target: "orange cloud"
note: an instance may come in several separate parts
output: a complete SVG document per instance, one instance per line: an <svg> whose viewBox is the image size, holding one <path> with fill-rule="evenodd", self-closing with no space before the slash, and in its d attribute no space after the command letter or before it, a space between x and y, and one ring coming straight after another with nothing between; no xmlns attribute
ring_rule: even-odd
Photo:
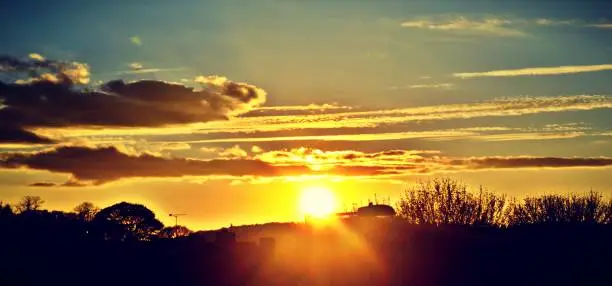
<svg viewBox="0 0 612 286"><path fill-rule="evenodd" d="M349 150L341 151L327 151L305 148L271 151L251 156L208 160L177 158L166 158L150 154L135 154L123 152L114 147L104 147L96 148L73 146L64 146L32 153L0 153L0 167L12 169L23 168L69 174L73 177L69 185L81 185L85 183L98 184L128 178L158 177L165 178L192 176L211 177L217 176L244 177L276 177L314 175L375 177L384 176L396 176L425 173L508 168L557 168L588 167L595 168L612 166L612 158L608 157L578 158L574 157L533 157L527 156L509 157L477 157L457 158L440 156L438 151L389 150L381 152L369 153Z"/></svg>

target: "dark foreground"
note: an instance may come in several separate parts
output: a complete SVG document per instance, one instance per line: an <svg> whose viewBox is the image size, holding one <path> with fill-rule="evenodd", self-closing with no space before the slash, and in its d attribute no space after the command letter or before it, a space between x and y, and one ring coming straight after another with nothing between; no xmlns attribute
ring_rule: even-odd
<svg viewBox="0 0 612 286"><path fill-rule="evenodd" d="M355 222L321 228L312 228L297 224L287 225L275 238L275 242L261 245L251 242L224 243L207 241L201 234L177 239L127 243L64 238L51 232L44 237L13 233L0 233L0 285L232 285L612 285L612 229L611 225L575 226L529 226L504 229L469 227L441 227L409 225L400 221L372 221Z"/></svg>

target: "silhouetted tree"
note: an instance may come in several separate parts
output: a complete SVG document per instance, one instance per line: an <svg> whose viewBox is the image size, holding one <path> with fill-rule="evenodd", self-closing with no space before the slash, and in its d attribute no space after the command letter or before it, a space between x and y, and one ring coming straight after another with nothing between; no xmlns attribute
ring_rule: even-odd
<svg viewBox="0 0 612 286"><path fill-rule="evenodd" d="M602 195L592 191L587 194L582 196L574 194L562 195L547 195L539 197L528 197L524 199L522 203L515 203L513 207L513 211L510 217L511 224L515 225L534 224L603 224L610 223L611 217L612 200L609 202L604 201Z"/></svg>
<svg viewBox="0 0 612 286"><path fill-rule="evenodd" d="M506 198L502 196L486 191L481 188L477 196L467 191L466 185L460 183L455 180L447 178L443 178L419 183L411 189L407 190L398 203L398 214L405 219L412 223L419 224L432 224L436 225L447 224L470 225L505 225L507 221L505 214Z"/></svg>
<svg viewBox="0 0 612 286"><path fill-rule="evenodd" d="M0 201L0 219L14 215L13 211L10 205L9 204L5 204Z"/></svg>
<svg viewBox="0 0 612 286"><path fill-rule="evenodd" d="M100 210L93 203L89 202L84 202L74 207L74 211L81 220L88 222L90 222Z"/></svg>
<svg viewBox="0 0 612 286"><path fill-rule="evenodd" d="M159 233L159 237L162 238L168 239L172 239L180 237L184 237L189 235L193 232L186 227L182 226L173 226L169 227L166 227L162 229Z"/></svg>
<svg viewBox="0 0 612 286"><path fill-rule="evenodd" d="M143 205L123 202L103 209L97 213L91 223L93 235L106 240L133 241L137 240L142 241L149 241L157 232L163 228L163 224L155 218L155 214Z"/></svg>
<svg viewBox="0 0 612 286"><path fill-rule="evenodd" d="M35 211L40 210L45 201L43 200L38 196L25 196L19 201L15 207L18 212L21 213L29 211Z"/></svg>

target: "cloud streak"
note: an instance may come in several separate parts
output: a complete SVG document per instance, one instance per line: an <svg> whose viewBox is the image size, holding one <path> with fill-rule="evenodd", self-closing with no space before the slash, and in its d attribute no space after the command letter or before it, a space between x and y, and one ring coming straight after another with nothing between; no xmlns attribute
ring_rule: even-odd
<svg viewBox="0 0 612 286"><path fill-rule="evenodd" d="M179 158L165 158L149 154L127 154L114 147L93 148L72 146L65 146L30 154L17 153L8 155L0 154L0 165L5 168L24 168L71 174L76 181L87 181L96 184L100 184L125 178L142 177L171 177L194 176L222 175L237 176L269 176L298 173L304 171L304 168L286 167L276 167L261 161L246 159L239 159L227 160L223 159L211 160L199 160Z"/></svg>
<svg viewBox="0 0 612 286"><path fill-rule="evenodd" d="M585 167L598 168L612 166L612 157L537 157L529 156L507 157L464 157L457 158L440 156L439 151L417 150L390 150L371 153L348 150L342 151L325 151L317 149L303 148L262 152L249 156L236 156L227 153L227 157L208 160L180 158L169 158L143 153L127 153L114 147L105 147L95 148L75 146L64 146L33 153L8 153L0 154L0 167L11 169L23 168L70 174L72 177L70 181L72 185L99 184L129 178L164 178L193 176L274 177L312 175L355 176L396 176L428 173L491 169L554 168L566 168ZM34 183L35 186L50 186L50 183Z"/></svg>
<svg viewBox="0 0 612 286"><path fill-rule="evenodd" d="M133 37L129 37L130 42L135 45L140 46L142 45L142 41L140 37L138 36L131 36Z"/></svg>
<svg viewBox="0 0 612 286"><path fill-rule="evenodd" d="M113 74L117 75L132 74L143 74L161 72L168 72L181 71L186 69L181 67L173 68L146 68L142 67L138 69L137 69L132 66L131 68L133 69L129 70L125 70L114 72Z"/></svg>
<svg viewBox="0 0 612 286"><path fill-rule="evenodd" d="M499 70L480 72L467 72L453 73L452 76L465 79L471 78L488 77L505 77L528 76L562 75L567 74L604 71L608 70L612 70L612 64L602 64L600 65L584 65L568 66L546 67L536 67L516 69Z"/></svg>
<svg viewBox="0 0 612 286"><path fill-rule="evenodd" d="M405 21L401 23L402 27L434 30L452 32L459 32L476 34L511 37L521 37L526 35L523 31L510 27L514 23L510 20L498 18L488 18L480 20L470 19L460 16L458 17L448 17L444 19L424 19Z"/></svg>
<svg viewBox="0 0 612 286"><path fill-rule="evenodd" d="M348 110L332 110L310 114L291 114L295 111L279 109L274 111L274 116L265 113L257 115L251 113L247 116L234 117L231 121L212 121L205 124L199 124L180 127L166 128L110 129L106 130L86 129L63 130L57 128L48 130L62 135L66 138L88 136L114 136L191 134L200 138L211 135L208 139L217 139L224 134L256 134L260 137L266 133L275 132L289 132L304 131L301 133L310 136L300 138L307 140L316 140L319 136L312 134L318 130L326 130L330 132L334 130L364 129L363 136L405 137L422 136L411 131L404 134L378 135L369 135L366 129L415 122L447 120L458 120L485 117L506 117L545 113L580 111L612 108L612 97L605 95L574 95L570 96L540 97L511 97L467 104L452 104L390 109L367 110L356 108ZM227 138L225 142L231 142L233 138ZM474 130L460 130L468 133ZM254 141L263 141L263 139L255 139ZM549 130L540 130L541 133Z"/></svg>
<svg viewBox="0 0 612 286"><path fill-rule="evenodd" d="M606 23L589 23L588 21L577 19L562 19L542 18L532 19L510 18L495 17L473 18L462 16L445 15L434 17L423 17L405 21L399 24L402 27L416 29L425 29L429 30L451 32L459 34L478 35L484 35L506 37L523 37L528 35L525 30L530 27L550 27L571 26L593 28L612 28L612 24Z"/></svg>
<svg viewBox="0 0 612 286"><path fill-rule="evenodd" d="M612 29L612 23L603 23L601 24L595 24L589 25L592 27L606 29Z"/></svg>

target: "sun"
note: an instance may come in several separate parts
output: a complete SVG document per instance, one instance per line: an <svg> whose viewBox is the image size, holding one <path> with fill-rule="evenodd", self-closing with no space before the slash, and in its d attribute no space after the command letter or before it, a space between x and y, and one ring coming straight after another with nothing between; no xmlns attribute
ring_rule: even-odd
<svg viewBox="0 0 612 286"><path fill-rule="evenodd" d="M321 219L326 218L333 214L337 207L337 202L334 193L328 188L320 186L314 187L308 187L303 190L301 194L299 203L301 212L304 216L308 216Z"/></svg>

